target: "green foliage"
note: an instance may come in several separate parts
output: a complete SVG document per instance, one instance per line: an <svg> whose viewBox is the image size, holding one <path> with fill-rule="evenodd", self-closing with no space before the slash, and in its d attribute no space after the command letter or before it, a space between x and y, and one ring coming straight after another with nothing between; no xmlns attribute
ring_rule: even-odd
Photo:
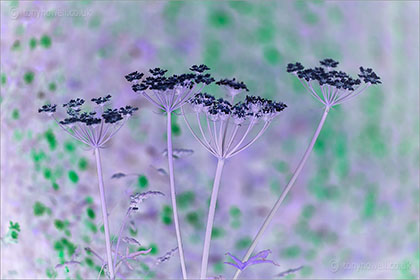
<svg viewBox="0 0 420 280"><path fill-rule="evenodd" d="M74 170L70 170L68 173L68 178L69 178L71 182L76 183L79 181L79 177L78 175Z"/></svg>
<svg viewBox="0 0 420 280"><path fill-rule="evenodd" d="M43 35L40 39L40 45L45 48L46 48L46 49L51 47L52 43L52 42L51 38L47 35Z"/></svg>
<svg viewBox="0 0 420 280"><path fill-rule="evenodd" d="M144 189L148 187L149 183L147 177L145 175L141 175L139 176L138 177L138 187L142 189Z"/></svg>
<svg viewBox="0 0 420 280"><path fill-rule="evenodd" d="M33 207L33 211L35 216L41 216L46 212L47 208L44 204L38 201L36 202L35 203Z"/></svg>
<svg viewBox="0 0 420 280"><path fill-rule="evenodd" d="M249 237L243 237L236 241L235 246L236 249L239 250L243 250L249 248L249 247L252 243L252 239Z"/></svg>
<svg viewBox="0 0 420 280"><path fill-rule="evenodd" d="M26 84L31 84L33 81L35 77L35 73L31 71L28 71L24 74L23 78Z"/></svg>
<svg viewBox="0 0 420 280"><path fill-rule="evenodd" d="M95 219L95 213L93 209L89 207L88 209L87 207L87 214L90 219Z"/></svg>
<svg viewBox="0 0 420 280"><path fill-rule="evenodd" d="M177 204L179 209L185 209L189 207L194 202L195 198L195 193L192 191L186 191L178 195L177 196Z"/></svg>

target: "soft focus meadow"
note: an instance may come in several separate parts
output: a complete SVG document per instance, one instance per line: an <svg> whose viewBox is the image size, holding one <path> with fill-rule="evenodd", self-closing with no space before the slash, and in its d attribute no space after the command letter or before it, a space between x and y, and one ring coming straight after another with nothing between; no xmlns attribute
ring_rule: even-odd
<svg viewBox="0 0 420 280"><path fill-rule="evenodd" d="M415 1L297 1L1 1L1 279L96 279L102 264L86 247L105 253L95 164L93 152L67 135L51 120L36 111L45 103L61 104L77 96L85 99L112 94L114 106L132 105L140 108L102 152L104 179L110 214L111 233L115 237L133 193L151 190L162 191L166 196L145 200L140 211L132 216L124 235L140 242L141 247L133 242L128 246L130 251L152 248L151 253L129 262L134 271L124 270L128 279L180 279L179 254L160 264L156 261L177 246L171 208L165 151L165 117L144 99L134 94L123 76L135 70L146 72L149 68L160 67L176 73L186 72L192 64L207 64L215 78L236 78L245 82L251 93L287 103L288 107L252 147L226 162L217 208L210 255L209 276L231 278L236 269L223 263L230 260L227 251L241 258L300 160L322 114L322 105L313 99L296 78L286 72L286 63L298 61L312 67L325 57L335 58L346 72L356 75L360 65L374 68L383 83L368 90L350 102L332 109L306 166L256 251L271 249L270 258L280 265L260 264L246 269L240 278L259 279L418 279L419 270L419 3ZM174 161L181 228L188 271L191 278L198 277L207 212L216 160L195 141L181 116L173 115L174 148L192 150ZM220 96L225 93L211 84L205 91ZM280 277L281 272L301 266L300 270ZM128 175L117 179L115 173Z"/></svg>

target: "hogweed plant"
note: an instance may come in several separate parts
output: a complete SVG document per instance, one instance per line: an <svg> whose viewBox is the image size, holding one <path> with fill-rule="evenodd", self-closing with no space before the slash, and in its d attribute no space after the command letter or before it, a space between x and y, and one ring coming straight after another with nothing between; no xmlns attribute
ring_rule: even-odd
<svg viewBox="0 0 420 280"><path fill-rule="evenodd" d="M112 253L108 215L108 210L107 206L103 179L101 158L100 153L100 149L104 148L108 141L123 127L126 122L138 108L128 106L122 107L118 109L106 108L112 96L108 95L104 97L94 98L91 101L96 105L94 111L82 111L81 107L86 101L80 98L70 100L68 103L63 104L63 107L67 109L67 117L62 120L58 120L56 116L56 111L57 105L48 104L41 107L37 112L44 113L53 118L63 130L77 140L87 145L94 150L95 155L102 214L105 238L107 260L106 265L111 279L115 279L115 264L112 260Z"/></svg>
<svg viewBox="0 0 420 280"><path fill-rule="evenodd" d="M309 68L305 68L300 62L292 63L287 65L287 72L291 73L297 77L313 97L324 105L324 112L312 138L303 156L295 170L293 175L269 213L242 260L242 262L248 261L250 257L289 191L290 191L302 170L311 152L329 113L330 109L334 106L345 103L360 94L372 85L381 84L380 77L370 68L359 67L359 78L353 78L348 74L342 71L338 71L335 69L340 63L330 58L320 61L321 67ZM238 269L232 279L237 279L242 270Z"/></svg>
<svg viewBox="0 0 420 280"><path fill-rule="evenodd" d="M287 106L281 102L276 102L256 96L246 96L245 100L237 103L233 105L229 102L221 98L217 99L215 97L205 93L198 93L188 101L191 105L199 130L195 131L190 124L183 108L181 109L187 125L193 135L202 146L218 160L216 170L212 191L207 222L202 256L202 260L200 276L201 279L206 279L207 270L213 224L221 178L225 160L236 155L250 146L264 133L273 119L281 113ZM217 82L217 84L228 88L232 102L241 89L247 90L246 85L242 82L237 82L235 79L231 80L224 79Z"/></svg>
<svg viewBox="0 0 420 280"><path fill-rule="evenodd" d="M189 98L198 92L205 86L215 81L209 74L203 72L210 69L204 65L194 65L189 69L193 72L176 75L166 76L167 70L159 68L149 69L151 75L147 77L142 73L137 72L133 72L125 76L128 81L133 83L132 88L134 92L138 92L157 108L165 112L167 117L167 149L169 173L171 200L179 254L183 279L187 279L187 272L186 268L181 234L180 229L176 199L175 179L174 175L173 154L171 118L174 111L185 105Z"/></svg>

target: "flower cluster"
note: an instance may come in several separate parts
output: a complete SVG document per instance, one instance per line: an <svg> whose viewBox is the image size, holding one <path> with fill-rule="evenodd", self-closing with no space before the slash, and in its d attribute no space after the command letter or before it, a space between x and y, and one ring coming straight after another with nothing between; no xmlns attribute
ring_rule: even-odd
<svg viewBox="0 0 420 280"><path fill-rule="evenodd" d="M92 147L102 147L123 125L126 119L139 109L128 105L127 106L116 109L107 108L105 111L103 107L111 100L111 94L104 97L93 98L91 101L99 106L99 110L82 112L81 107L86 101L80 98L70 100L69 102L62 105L65 108L67 108L67 117L60 121L59 121L54 117L56 121L65 131L78 140ZM56 111L56 105L47 104L42 106L38 111L40 113L45 113L50 116L53 116Z"/></svg>
<svg viewBox="0 0 420 280"><path fill-rule="evenodd" d="M190 97L201 90L196 91L196 87L198 84L207 85L214 82L214 78L209 74L204 72L210 69L205 65L193 65L190 69L194 73L185 73L177 75L166 76L167 70L159 68L150 69L149 71L151 75L146 77L143 73L133 72L125 76L128 82L133 82L132 88L134 92L139 92L149 100L153 104L159 108L169 112L171 112L183 106Z"/></svg>
<svg viewBox="0 0 420 280"><path fill-rule="evenodd" d="M221 98L217 99L213 96L206 93L198 93L188 101L191 105L196 115L197 123L199 127L199 133L195 133L189 123L183 110L183 114L188 126L195 137L210 153L219 158L227 158L235 155L248 147L260 137L267 128L270 122L284 110L287 106L281 102L276 102L257 96L246 96L245 100L237 103L233 105L229 102ZM255 126L262 120L263 124L261 129L252 140L246 141L247 137L252 134L251 131ZM202 116L207 124L202 127Z"/></svg>
<svg viewBox="0 0 420 280"><path fill-rule="evenodd" d="M232 105L227 101L221 98L218 99L206 93L199 93L189 100L189 103L193 105L194 111L198 113L203 112L213 121L222 120L224 121L230 117L234 120L236 124L240 124L249 119L257 120L258 119L262 119L265 121L270 121L275 117L288 106L281 102L276 102L257 96L247 96L243 102L239 102L234 105Z"/></svg>
<svg viewBox="0 0 420 280"><path fill-rule="evenodd" d="M360 67L360 73L358 76L363 79L364 84L362 87L362 81L358 78L353 78L347 73L333 69L340 63L330 58L320 61L321 67L306 68L299 62L287 64L287 72L292 73L297 76L314 97L320 101L325 105L329 107L340 104L359 94L363 91L370 85L381 83L380 78L371 68L364 69L363 67ZM314 88L312 82L315 81L320 87L321 93L318 93Z"/></svg>
<svg viewBox="0 0 420 280"><path fill-rule="evenodd" d="M249 90L244 82L240 81L237 81L236 78L232 78L234 79L222 79L216 82L217 85L225 87L227 90L228 94L231 98L232 104L236 95L237 95L243 91L247 91L248 92Z"/></svg>

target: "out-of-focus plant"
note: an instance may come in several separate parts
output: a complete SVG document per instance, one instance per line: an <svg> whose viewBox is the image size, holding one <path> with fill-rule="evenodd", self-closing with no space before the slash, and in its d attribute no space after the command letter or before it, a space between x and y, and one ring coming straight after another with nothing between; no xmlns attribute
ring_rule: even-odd
<svg viewBox="0 0 420 280"><path fill-rule="evenodd" d="M371 68L366 68L360 67L359 78L353 78L348 74L342 71L335 70L339 62L330 58L320 61L321 67L310 68L306 68L299 62L287 64L287 72L294 74L301 82L313 97L319 101L324 105L324 112L313 136L305 152L289 182L272 208L258 232L242 260L245 263L250 257L286 196L293 186L304 166L311 152L325 122L330 109L334 106L341 104L350 100L364 91L370 86L381 83L380 78ZM242 270L238 269L232 279L237 279Z"/></svg>
<svg viewBox="0 0 420 280"><path fill-rule="evenodd" d="M138 92L159 109L165 111L167 118L167 149L169 173L171 200L179 254L183 279L187 279L187 272L185 262L184 253L178 215L178 209L176 199L176 194L174 170L173 160L174 156L174 152L172 142L172 115L174 111L180 108L195 94L201 91L204 86L213 82L215 80L208 74L203 73L210 69L204 65L194 65L189 69L194 73L186 73L177 75L165 76L167 70L156 68L148 70L152 76L144 77L144 73L133 72L125 76L128 82L133 82L132 88L134 92Z"/></svg>

